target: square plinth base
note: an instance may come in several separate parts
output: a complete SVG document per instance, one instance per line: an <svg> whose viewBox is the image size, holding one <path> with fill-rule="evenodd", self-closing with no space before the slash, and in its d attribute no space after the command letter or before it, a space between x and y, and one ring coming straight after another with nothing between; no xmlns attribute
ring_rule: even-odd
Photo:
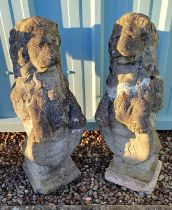
<svg viewBox="0 0 172 210"><path fill-rule="evenodd" d="M58 166L54 168L50 167L41 166L37 165L31 161L27 160L26 159L23 165L23 168L35 192L38 192L42 194L47 194L52 192L56 190L62 186L67 184L77 179L81 175L79 170L74 163L71 158L66 160Z"/></svg>
<svg viewBox="0 0 172 210"><path fill-rule="evenodd" d="M151 194L153 191L156 185L158 178L159 175L161 170L162 164L161 160L160 162L159 160L158 163L156 167L155 172L153 176L151 181L149 182L144 182L130 177L126 175L121 175L118 173L114 173L115 169L113 167L113 170L109 167L106 171L105 175L105 179L118 185L123 186L138 192L143 192L147 194Z"/></svg>

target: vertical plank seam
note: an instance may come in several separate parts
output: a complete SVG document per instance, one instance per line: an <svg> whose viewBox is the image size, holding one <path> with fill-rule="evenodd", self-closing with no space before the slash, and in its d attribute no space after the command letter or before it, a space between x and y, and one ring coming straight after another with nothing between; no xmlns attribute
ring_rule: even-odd
<svg viewBox="0 0 172 210"><path fill-rule="evenodd" d="M95 92L96 92L95 88L96 88L95 84L96 80L95 74L96 62L96 57L95 40L95 11L96 13L95 8L95 0L92 0L91 3L90 8L91 12L90 13L91 17L90 18L91 22L90 26L91 28L91 45L92 51L91 49L92 57L91 55L92 59L91 63L92 79L92 91L91 89L92 93L92 113L93 117L94 117L96 106L96 96Z"/></svg>
<svg viewBox="0 0 172 210"><path fill-rule="evenodd" d="M25 19L26 18L25 13L25 11L23 5L23 0L20 0L21 9L23 18Z"/></svg>

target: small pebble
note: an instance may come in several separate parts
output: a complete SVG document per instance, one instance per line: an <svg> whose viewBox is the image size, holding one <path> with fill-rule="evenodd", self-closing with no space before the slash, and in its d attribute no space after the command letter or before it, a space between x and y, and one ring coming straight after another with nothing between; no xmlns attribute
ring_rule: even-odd
<svg viewBox="0 0 172 210"><path fill-rule="evenodd" d="M6 203L7 199L5 198L3 198L2 201L2 203Z"/></svg>
<svg viewBox="0 0 172 210"><path fill-rule="evenodd" d="M109 195L109 196L113 197L111 196L114 196L114 192L110 192Z"/></svg>
<svg viewBox="0 0 172 210"><path fill-rule="evenodd" d="M158 179L160 180L158 181L162 181L165 177L164 175L160 175Z"/></svg>
<svg viewBox="0 0 172 210"><path fill-rule="evenodd" d="M146 194L143 192L139 192L138 194L140 198L144 198Z"/></svg>
<svg viewBox="0 0 172 210"><path fill-rule="evenodd" d="M124 190L122 191L126 191L128 189L125 187L120 187Z"/></svg>
<svg viewBox="0 0 172 210"><path fill-rule="evenodd" d="M97 185L92 188L94 189L92 190L97 191L98 187Z"/></svg>
<svg viewBox="0 0 172 210"><path fill-rule="evenodd" d="M93 199L90 197L85 197L84 200L89 202L90 201Z"/></svg>

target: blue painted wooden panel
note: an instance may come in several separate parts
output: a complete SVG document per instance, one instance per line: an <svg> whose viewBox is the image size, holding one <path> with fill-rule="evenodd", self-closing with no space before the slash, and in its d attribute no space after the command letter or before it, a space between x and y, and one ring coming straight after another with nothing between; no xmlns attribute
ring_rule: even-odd
<svg viewBox="0 0 172 210"><path fill-rule="evenodd" d="M159 63L161 74L165 82L164 107L158 117L157 129L172 129L172 85L170 76L172 75L172 61L170 57L172 53L172 31L171 27L172 5L172 0L82 0L0 0L0 131L19 130L23 129L20 122L16 117L12 108L9 98L10 90L13 83L12 66L8 52L9 48L8 41L10 30L17 21L30 16L36 15L51 19L58 23L62 42L61 50L63 71L68 77L70 88L75 95L83 111L87 118L88 124L90 128L95 127L94 116L97 106L106 88L105 81L108 73L109 59L107 44L110 37L113 26L116 20L125 13L132 11L141 12L149 16L156 25L159 33L160 39L158 50Z"/></svg>
<svg viewBox="0 0 172 210"><path fill-rule="evenodd" d="M11 14L11 8L7 1L0 1L0 9L1 7L0 16L0 94L0 117L3 118L10 117L10 116L14 117L15 115L11 106L9 98L9 95L12 83L13 83L13 79L11 75L7 75L7 70L12 71L12 65L10 61L8 50L9 48L8 41L9 31L13 25L14 22L13 21Z"/></svg>

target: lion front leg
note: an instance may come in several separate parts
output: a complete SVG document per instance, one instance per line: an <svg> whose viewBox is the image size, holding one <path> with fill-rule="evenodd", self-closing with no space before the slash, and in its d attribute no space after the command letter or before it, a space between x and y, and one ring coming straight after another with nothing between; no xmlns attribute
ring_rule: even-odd
<svg viewBox="0 0 172 210"><path fill-rule="evenodd" d="M142 99L138 98L126 99L121 97L117 97L119 98L115 99L115 103L114 103L116 119L123 124L125 124L128 128L130 130L135 133L144 133L149 131L150 129L149 117L150 113L148 104Z"/></svg>

